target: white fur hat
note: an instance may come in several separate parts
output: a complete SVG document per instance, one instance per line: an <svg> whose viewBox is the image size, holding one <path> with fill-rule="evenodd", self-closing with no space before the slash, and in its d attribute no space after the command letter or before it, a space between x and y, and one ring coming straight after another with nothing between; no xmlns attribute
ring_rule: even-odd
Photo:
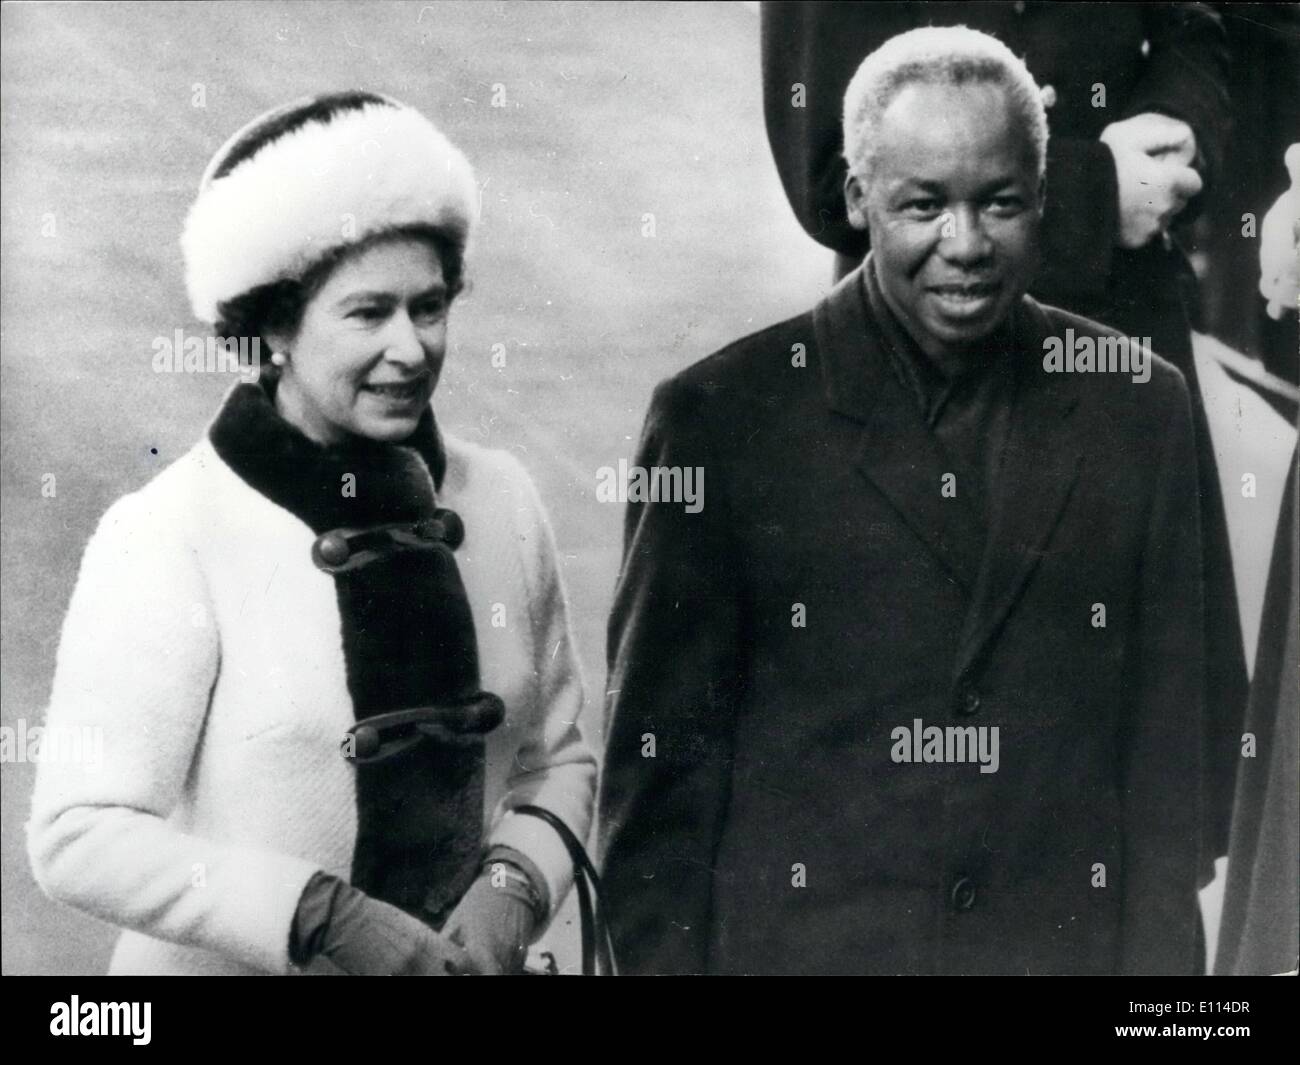
<svg viewBox="0 0 1300 1065"><path fill-rule="evenodd" d="M337 248L398 227L426 225L441 231L463 253L477 213L473 171L461 152L419 112L390 98L368 93L346 93L303 100L269 111L240 130L216 153L202 179L197 200L190 209L181 238L189 297L195 317L207 323L217 322L219 304L263 284L300 276L309 266Z"/></svg>

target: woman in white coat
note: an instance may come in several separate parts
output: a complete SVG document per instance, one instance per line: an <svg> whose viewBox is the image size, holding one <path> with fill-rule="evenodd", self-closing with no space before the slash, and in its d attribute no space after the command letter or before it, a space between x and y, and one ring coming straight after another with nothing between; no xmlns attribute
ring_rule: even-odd
<svg viewBox="0 0 1300 1065"><path fill-rule="evenodd" d="M515 807L544 806L585 839L591 816L596 764L576 725L584 700L551 533L536 491L516 459L441 435L429 407L446 349L447 315L459 288L476 195L466 159L419 113L387 97L356 92L316 97L273 110L237 133L211 161L181 238L193 311L224 337L255 337L274 354L258 382L234 386L202 441L152 481L110 507L88 545L62 635L46 725L103 737L96 764L49 761L40 764L27 840L35 877L47 894L124 928L109 969L114 973L514 973L571 885L571 860L556 830Z"/></svg>

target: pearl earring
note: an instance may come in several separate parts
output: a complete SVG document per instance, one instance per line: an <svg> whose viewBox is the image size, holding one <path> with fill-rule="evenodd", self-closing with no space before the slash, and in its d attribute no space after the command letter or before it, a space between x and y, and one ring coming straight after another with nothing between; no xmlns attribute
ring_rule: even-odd
<svg viewBox="0 0 1300 1065"><path fill-rule="evenodd" d="M277 351L273 351L271 355L271 360L272 364L278 367L282 367L287 363L288 359L287 354Z"/></svg>

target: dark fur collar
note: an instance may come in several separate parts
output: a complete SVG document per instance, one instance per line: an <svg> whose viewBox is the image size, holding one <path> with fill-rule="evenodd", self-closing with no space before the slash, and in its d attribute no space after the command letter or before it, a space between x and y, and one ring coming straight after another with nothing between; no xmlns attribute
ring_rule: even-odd
<svg viewBox="0 0 1300 1065"><path fill-rule="evenodd" d="M281 417L274 405L275 379L266 376L259 384L241 383L231 390L210 429L209 438L220 457L248 484L269 499L296 515L318 533L334 528L420 519L433 511L435 489L441 485L446 465L445 451L431 410L426 411L413 435L399 446L356 438L345 445L330 447L319 445ZM345 474L355 478L355 494L344 494Z"/></svg>
<svg viewBox="0 0 1300 1065"><path fill-rule="evenodd" d="M239 385L232 390L209 432L215 451L252 488L300 518L318 534L337 528L419 520L432 514L445 467L444 451L431 411L422 418L415 433L400 446L357 440L343 447L318 446L281 417L274 407L274 381ZM399 552L334 577L349 691L358 720L386 711L457 702L478 693L480 680L474 623L456 561L449 551ZM393 760L357 765L357 835L350 880L363 891L427 919L446 913L477 875L482 837L485 749L481 736L450 746L426 739ZM344 494L345 476L354 476L355 494Z"/></svg>

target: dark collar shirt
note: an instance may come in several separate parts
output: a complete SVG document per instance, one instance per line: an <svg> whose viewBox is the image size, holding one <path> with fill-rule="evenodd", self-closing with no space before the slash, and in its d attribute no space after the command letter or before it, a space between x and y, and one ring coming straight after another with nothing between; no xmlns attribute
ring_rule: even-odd
<svg viewBox="0 0 1300 1065"><path fill-rule="evenodd" d="M988 526L997 471L1006 439L1014 393L1014 322L1010 319L963 358L957 367L941 368L922 351L886 303L875 272L872 254L868 256L863 271L863 284L872 322L897 378L916 403L919 414L949 460L956 479L956 501L970 508Z"/></svg>

